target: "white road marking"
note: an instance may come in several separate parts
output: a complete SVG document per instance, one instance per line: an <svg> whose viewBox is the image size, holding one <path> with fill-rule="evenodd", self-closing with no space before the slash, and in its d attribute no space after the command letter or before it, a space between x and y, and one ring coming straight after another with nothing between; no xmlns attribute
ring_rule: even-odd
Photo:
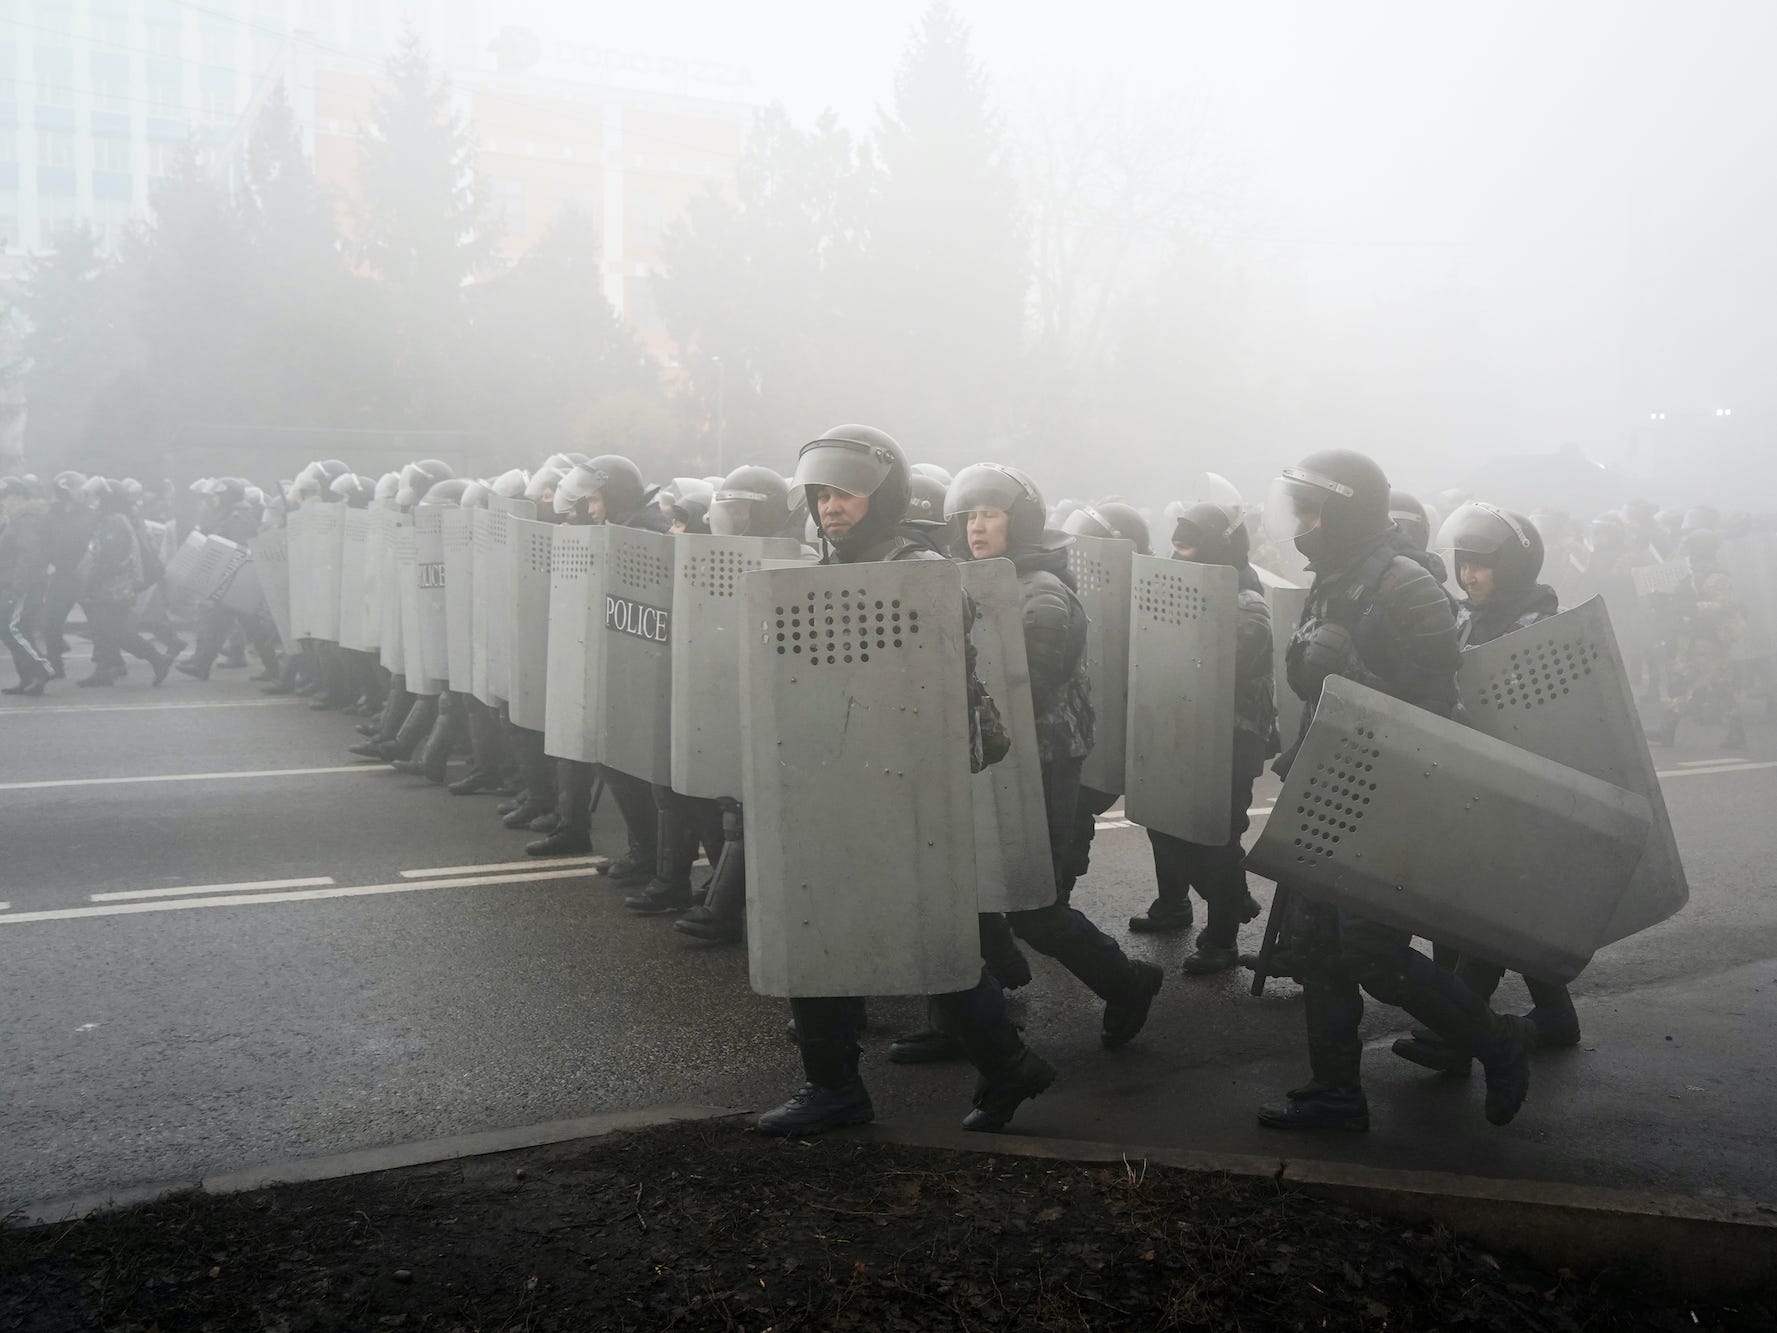
<svg viewBox="0 0 1777 1333"><path fill-rule="evenodd" d="M347 773L390 773L394 771L386 765L372 764L348 765L293 769L234 771L186 774L176 774L0 783L0 791L80 787L89 786L285 777Z"/></svg>
<svg viewBox="0 0 1777 1333"><path fill-rule="evenodd" d="M328 886L335 884L334 877L323 876L247 882L195 885L143 890L96 893L89 895L91 902L107 902L220 893L261 891Z"/></svg>
<svg viewBox="0 0 1777 1333"><path fill-rule="evenodd" d="M155 711L196 709L288 707L301 700L282 698L267 698L250 700L64 705L35 706L26 704L6 706L0 713L0 717L34 716L46 714L73 713L90 713L120 711Z"/></svg>
<svg viewBox="0 0 1777 1333"><path fill-rule="evenodd" d="M10 909L11 905L9 902L0 902L0 913Z"/></svg>
<svg viewBox="0 0 1777 1333"><path fill-rule="evenodd" d="M1727 756L1705 759L1698 759L1680 762L1678 767L1683 768L1721 765L1740 762L1744 762Z"/></svg>
<svg viewBox="0 0 1777 1333"><path fill-rule="evenodd" d="M400 870L399 875L407 879L437 877L466 876L525 869L592 865L609 859L601 854L588 856L533 858L510 862L435 868Z"/></svg>
<svg viewBox="0 0 1777 1333"><path fill-rule="evenodd" d="M1095 829L1101 831L1140 827L1141 826L1126 818L1112 818L1107 816L1100 816L1095 822ZM1248 809L1248 816L1253 819L1265 817L1271 813L1275 806L1264 806Z"/></svg>
<svg viewBox="0 0 1777 1333"><path fill-rule="evenodd" d="M559 879L584 875L584 867L519 874L428 880L415 880L385 884L335 887L233 896L175 899L110 904L99 906L48 910L0 916L0 925L212 907L237 907L325 899L380 895L449 888L492 886Z"/></svg>
<svg viewBox="0 0 1777 1333"><path fill-rule="evenodd" d="M1660 778L1669 778L1762 770L1777 768L1777 761L1749 762L1728 761L1715 766L1660 771L1655 775Z"/></svg>

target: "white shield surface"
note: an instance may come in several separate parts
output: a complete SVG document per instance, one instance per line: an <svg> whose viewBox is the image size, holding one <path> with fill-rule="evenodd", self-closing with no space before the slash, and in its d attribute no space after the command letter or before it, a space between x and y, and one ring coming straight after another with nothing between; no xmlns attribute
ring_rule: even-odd
<svg viewBox="0 0 1777 1333"><path fill-rule="evenodd" d="M671 625L672 649L671 788L684 796L739 799L741 787L740 724L738 702L742 622L742 577L773 560L796 564L803 548L795 540L686 534L674 538L674 582Z"/></svg>
<svg viewBox="0 0 1777 1333"><path fill-rule="evenodd" d="M441 514L441 536L445 574L448 680L452 689L460 693L472 692L474 678L473 655L473 619L474 589L470 526L471 510L447 507Z"/></svg>
<svg viewBox="0 0 1777 1333"><path fill-rule="evenodd" d="M248 558L241 564L222 596L221 605L226 609L242 615L263 618L268 614L266 602L259 580L259 569L249 552Z"/></svg>
<svg viewBox="0 0 1777 1333"><path fill-rule="evenodd" d="M759 571L743 575L742 740L750 978L755 991L772 996L911 995L953 992L973 985L981 975L960 571L948 561L909 561Z"/></svg>
<svg viewBox="0 0 1777 1333"><path fill-rule="evenodd" d="M386 537L386 526L382 517L384 502L373 501L368 509L361 511L365 516L365 534L362 582L363 591L362 634L363 651L380 654L384 612L382 575Z"/></svg>
<svg viewBox="0 0 1777 1333"><path fill-rule="evenodd" d="M414 514L415 557L423 675L443 688L449 684L446 570L444 559L442 520L445 511L436 506L421 506Z"/></svg>
<svg viewBox="0 0 1777 1333"><path fill-rule="evenodd" d="M545 681L544 751L551 756L582 762L592 762L596 759L587 722L588 701L595 696L588 676L589 640L600 589L609 529L603 525L556 525L553 530L549 575L550 582Z"/></svg>
<svg viewBox="0 0 1777 1333"><path fill-rule="evenodd" d="M207 611L220 603L237 572L250 556L245 548L213 534L204 538L203 545L186 586L190 602L200 611Z"/></svg>
<svg viewBox="0 0 1777 1333"><path fill-rule="evenodd" d="M314 522L318 506L311 503L292 509L286 517L288 568L290 587L290 612L293 631L297 639L314 638L318 613L313 576L317 546Z"/></svg>
<svg viewBox="0 0 1777 1333"><path fill-rule="evenodd" d="M977 614L972 633L978 677L998 707L1012 741L1006 757L973 776L978 907L981 912L1019 911L1046 907L1056 900L1056 887L1023 626L1023 598L1012 563L1007 559L971 560L961 565L963 586L973 601Z"/></svg>
<svg viewBox="0 0 1777 1333"><path fill-rule="evenodd" d="M509 674L507 700L510 720L519 727L541 732L546 725L548 620L550 611L551 563L554 524L514 517L510 521L507 549L511 586L508 650Z"/></svg>
<svg viewBox="0 0 1777 1333"><path fill-rule="evenodd" d="M374 646L368 627L372 609L367 584L372 552L371 534L377 528L376 515L368 509L347 508L342 520L339 605L339 646L347 650L364 651Z"/></svg>
<svg viewBox="0 0 1777 1333"><path fill-rule="evenodd" d="M1723 545L1719 561L1732 580L1734 599L1745 617L1744 631L1729 650L1735 660L1769 662L1777 658L1777 533L1765 532L1749 534Z"/></svg>
<svg viewBox="0 0 1777 1333"><path fill-rule="evenodd" d="M1565 983L1581 972L1622 900L1648 835L1650 810L1643 797L1338 676L1324 685L1316 716L1264 830L1248 855L1248 867L1315 898L1546 980Z"/></svg>
<svg viewBox="0 0 1777 1333"><path fill-rule="evenodd" d="M403 612L403 581L402 552L412 545L411 515L400 512L391 505L382 511L381 521L383 534L381 567L379 578L381 617L380 653L383 666L392 673L407 678L407 665Z"/></svg>
<svg viewBox="0 0 1777 1333"><path fill-rule="evenodd" d="M340 567L347 506L341 503L326 503L314 507L309 529L311 568L306 576L311 598L311 637L330 642L338 642L340 603Z"/></svg>
<svg viewBox="0 0 1777 1333"><path fill-rule="evenodd" d="M672 644L671 631L675 539L670 535L631 528L611 527L601 579L603 597L591 623L592 745L600 762L653 784L671 785Z"/></svg>
<svg viewBox="0 0 1777 1333"><path fill-rule="evenodd" d="M1467 721L1480 731L1547 760L1641 795L1649 803L1651 824L1643 852L1615 912L1595 942L1597 948L1656 924L1677 912L1688 901L1688 885L1632 690L1602 597L1463 653L1457 681ZM1550 889L1558 889L1571 868L1571 855L1555 863Z"/></svg>
<svg viewBox="0 0 1777 1333"><path fill-rule="evenodd" d="M1265 589L1272 619L1275 692L1280 737L1286 748L1295 741L1306 704L1289 685L1287 668L1287 655L1290 641L1306 607L1309 593L1308 588L1269 583Z"/></svg>
<svg viewBox="0 0 1777 1333"><path fill-rule="evenodd" d="M1121 794L1125 780L1126 750L1129 606L1134 542L1103 538L1075 537L1067 552L1068 566L1089 619L1087 650L1090 694L1095 714L1095 748L1084 760L1081 779L1084 786L1109 794Z"/></svg>
<svg viewBox="0 0 1777 1333"><path fill-rule="evenodd" d="M1129 649L1128 724L1125 815L1135 823L1206 847L1225 844L1231 835L1230 804L1233 758L1237 573L1230 567L1136 555L1133 559Z"/></svg>
<svg viewBox="0 0 1777 1333"><path fill-rule="evenodd" d="M260 584L267 611L285 644L294 642L290 611L290 582L288 569L287 532L282 527L259 532L249 543L249 548L259 573Z"/></svg>
<svg viewBox="0 0 1777 1333"><path fill-rule="evenodd" d="M1645 598L1652 596L1670 596L1686 589L1690 586L1692 570L1688 559L1681 558L1632 569L1632 579L1638 596Z"/></svg>
<svg viewBox="0 0 1777 1333"><path fill-rule="evenodd" d="M488 707L497 707L504 697L504 634L495 632L498 595L505 569L505 545L506 515L482 508L470 510L474 598L475 602L472 618L472 676L474 696ZM496 649L501 667L501 689L496 692L494 670Z"/></svg>

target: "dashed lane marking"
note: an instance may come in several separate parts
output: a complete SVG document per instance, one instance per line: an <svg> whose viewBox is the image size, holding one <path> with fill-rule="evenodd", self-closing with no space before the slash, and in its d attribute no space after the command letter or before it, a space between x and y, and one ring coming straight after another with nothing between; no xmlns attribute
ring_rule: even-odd
<svg viewBox="0 0 1777 1333"><path fill-rule="evenodd" d="M0 902L0 912L10 910L11 904L8 902Z"/></svg>
<svg viewBox="0 0 1777 1333"><path fill-rule="evenodd" d="M1122 817L1101 817L1095 821L1095 830L1102 831L1141 827L1133 821ZM1262 818L1272 813L1274 806L1268 805L1249 809L1247 813L1250 819Z"/></svg>
<svg viewBox="0 0 1777 1333"><path fill-rule="evenodd" d="M394 770L383 764L355 764L351 765L291 769L232 771L186 774L168 774L131 777L115 777L0 783L0 791L28 790L128 784L230 780L257 778L274 778L349 773L390 773Z"/></svg>
<svg viewBox="0 0 1777 1333"><path fill-rule="evenodd" d="M287 698L267 698L265 699L110 704L49 705L37 706L26 704L6 706L0 713L0 717L18 717L50 714L238 708L288 708L302 700Z"/></svg>
<svg viewBox="0 0 1777 1333"><path fill-rule="evenodd" d="M246 892L329 886L336 882L332 876L321 876L246 882L184 886L142 890L96 893L89 895L91 901L97 903L223 893Z"/></svg>
<svg viewBox="0 0 1777 1333"><path fill-rule="evenodd" d="M1670 778L1765 770L1777 768L1777 761L1747 762L1727 761L1713 766L1685 768L1657 772L1656 776L1663 779Z"/></svg>
<svg viewBox="0 0 1777 1333"><path fill-rule="evenodd" d="M434 877L465 876L542 867L586 866L600 863L609 859L601 854L584 856L536 858L501 863L401 870L398 875L408 879Z"/></svg>
<svg viewBox="0 0 1777 1333"><path fill-rule="evenodd" d="M373 896L440 889L481 887L534 882L585 876L585 867L516 874L427 880L412 880L396 883L321 888L277 892L131 902L0 915L0 926L46 921L205 908L241 907L348 897Z"/></svg>

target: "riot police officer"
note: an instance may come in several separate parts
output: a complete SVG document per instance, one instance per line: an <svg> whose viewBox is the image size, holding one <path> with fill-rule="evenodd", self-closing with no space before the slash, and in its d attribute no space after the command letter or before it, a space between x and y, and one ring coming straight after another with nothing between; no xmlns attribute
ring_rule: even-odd
<svg viewBox="0 0 1777 1333"><path fill-rule="evenodd" d="M907 456L891 436L867 425L836 426L802 448L791 487L807 493L824 548L824 563L851 564L880 561L944 558L933 532L904 522L911 492ZM782 1105L759 1117L759 1129L771 1135L805 1134L873 1119L873 1107L858 1071L858 1030L862 1006L854 996L796 998L790 1001L807 1082ZM1046 1089L1056 1076L1053 1067L1026 1046L1018 1029L1007 1018L1002 989L986 972L969 990L935 997L935 1008L945 1029L955 1033L980 1075L971 1111L963 1123L965 1129L987 1131L1004 1128L1022 1102Z"/></svg>
<svg viewBox="0 0 1777 1333"><path fill-rule="evenodd" d="M261 661L268 680L279 670L275 627L261 617L239 613L219 604L207 611L191 660L175 663L180 673L206 681L225 642L237 626L243 629ZM204 494L197 530L245 547L258 532L258 512L247 502L247 486L238 478L214 479Z"/></svg>
<svg viewBox="0 0 1777 1333"><path fill-rule="evenodd" d="M44 598L48 586L51 557L48 506L37 494L35 485L18 476L0 478L0 639L9 651L19 680L0 693L37 696L55 675L49 664L38 652L25 629L28 612Z"/></svg>
<svg viewBox="0 0 1777 1333"><path fill-rule="evenodd" d="M1454 678L1460 652L1452 600L1388 516L1389 482L1374 461L1353 451L1331 450L1311 455L1277 477L1266 510L1267 525L1280 543L1290 541L1306 559L1315 579L1286 657L1291 689L1307 703L1296 742L1277 762L1285 776L1307 732L1324 680L1333 675L1349 678L1441 715L1450 715L1458 701ZM1363 993L1405 1009L1424 1025L1475 1052L1487 1072L1487 1119L1501 1125L1513 1118L1528 1092L1528 1052L1535 1044L1535 1029L1522 1018L1495 1015L1468 986L1411 946L1411 934L1329 906L1300 906L1293 969L1303 986L1311 1081L1258 1113L1261 1125L1287 1129L1368 1129L1368 1107L1361 1083Z"/></svg>
<svg viewBox="0 0 1777 1333"><path fill-rule="evenodd" d="M1672 674L1673 688L1650 739L1655 745L1675 745L1680 719L1704 711L1713 711L1726 725L1720 748L1732 751L1746 748L1745 723L1729 653L1744 630L1744 614L1735 597L1732 578L1720 562L1720 537L1713 529L1694 527L1684 534L1679 551L1691 564L1690 588L1677 609L1679 624Z"/></svg>
<svg viewBox="0 0 1777 1333"><path fill-rule="evenodd" d="M1470 502L1451 515L1438 534L1437 546L1452 552L1458 579L1466 595L1458 604L1458 638L1464 648L1479 646L1557 615L1560 606L1555 590L1539 581L1545 557L1542 538L1528 517L1482 502ZM1580 1039L1579 1024L1566 985L1525 976L1524 980L1534 1005L1528 1016L1541 1046L1574 1046ZM1418 1028L1392 1045L1396 1055L1440 1072L1467 1072L1472 1055L1428 1029ZM1504 975L1504 967L1465 952L1456 964L1456 973L1481 999L1490 1000Z"/></svg>
<svg viewBox="0 0 1777 1333"><path fill-rule="evenodd" d="M1208 906L1208 922L1181 966L1187 975L1210 975L1239 965L1236 943L1239 926L1262 910L1247 890L1242 839L1249 826L1253 786L1266 760L1279 753L1271 615L1264 589L1248 560L1249 540L1246 528L1217 503L1198 502L1177 513L1172 537L1173 559L1232 567L1238 578L1235 667L1235 718L1229 839L1213 847L1149 829L1159 895L1147 913L1147 921L1191 920L1188 892L1194 887Z"/></svg>

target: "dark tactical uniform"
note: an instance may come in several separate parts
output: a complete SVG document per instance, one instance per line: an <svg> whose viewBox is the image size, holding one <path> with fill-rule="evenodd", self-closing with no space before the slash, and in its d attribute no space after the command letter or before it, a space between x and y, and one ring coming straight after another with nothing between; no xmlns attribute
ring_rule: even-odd
<svg viewBox="0 0 1777 1333"><path fill-rule="evenodd" d="M1745 614L1735 596L1732 577L1719 563L1719 537L1710 530L1692 530L1682 546L1692 565L1691 594L1678 597L1671 698L1654 739L1665 746L1675 743L1678 722L1687 717L1714 716L1727 726L1721 748L1736 749L1745 747L1744 717L1740 706L1732 650L1745 628Z"/></svg>
<svg viewBox="0 0 1777 1333"><path fill-rule="evenodd" d="M19 681L5 693L38 694L56 673L31 642L26 626L31 609L42 600L49 580L50 552L49 507L44 501L29 497L28 483L8 478L6 495L13 503L12 512L0 517L0 638L11 655Z"/></svg>
<svg viewBox="0 0 1777 1333"><path fill-rule="evenodd" d="M268 674L276 672L278 664L276 628L264 617L240 613L218 604L206 612L191 661L180 665L182 673L206 679L229 634L238 626L242 628ZM221 537L245 548L258 532L257 515L243 498L225 497L223 503L226 507L214 511L199 527L200 532Z"/></svg>
<svg viewBox="0 0 1777 1333"><path fill-rule="evenodd" d="M58 495L49 513L49 553L53 566L48 585L42 631L45 654L55 677L64 675L62 660L69 649L63 632L81 591L80 567L97 523L97 514L74 495L62 489L63 479L58 477Z"/></svg>
<svg viewBox="0 0 1777 1333"><path fill-rule="evenodd" d="M1456 707L1455 672L1460 654L1452 601L1431 571L1426 553L1415 549L1386 518L1387 483L1371 461L1344 451L1329 451L1285 472L1270 509L1287 510L1290 498L1328 493L1319 525L1296 538L1316 576L1286 658L1291 688L1303 699L1317 700L1326 677L1338 674L1445 717ZM1312 1081L1285 1102L1261 1108L1259 1122L1270 1127L1366 1129L1369 1119L1360 1076L1363 994L1404 1009L1425 1026L1462 1043L1480 1056L1488 1074L1487 1118L1499 1124L1511 1120L1528 1089L1527 1054L1535 1033L1524 1020L1497 1017L1472 990L1411 946L1412 934L1325 904L1299 906L1296 947L1291 969L1303 985ZM1313 718L1312 702L1304 708L1300 733L1276 767L1286 775Z"/></svg>

